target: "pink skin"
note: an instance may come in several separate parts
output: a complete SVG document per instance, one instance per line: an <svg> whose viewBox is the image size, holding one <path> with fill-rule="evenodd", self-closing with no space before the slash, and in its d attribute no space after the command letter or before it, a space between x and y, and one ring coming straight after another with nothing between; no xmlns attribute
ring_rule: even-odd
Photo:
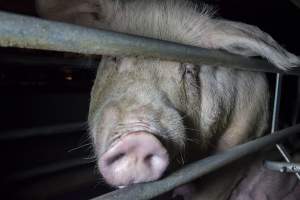
<svg viewBox="0 0 300 200"><path fill-rule="evenodd" d="M127 186L134 183L138 183L151 181L159 179L163 174L167 167L169 163L169 158L167 150L163 146L160 142L153 134L147 132L140 131L136 132L133 132L125 135L111 145L107 151L100 157L99 161L100 171L104 178L109 184L114 186L121 187Z"/></svg>

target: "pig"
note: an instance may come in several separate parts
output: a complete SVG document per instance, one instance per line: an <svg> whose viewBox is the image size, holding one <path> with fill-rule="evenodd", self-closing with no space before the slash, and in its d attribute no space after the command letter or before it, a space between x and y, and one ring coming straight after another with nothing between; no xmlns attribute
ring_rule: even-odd
<svg viewBox="0 0 300 200"><path fill-rule="evenodd" d="M88 119L90 132L94 144L94 148L100 173L109 185L121 188L134 184L158 180L168 172L178 168L183 164L226 149L263 135L266 129L269 116L269 93L268 84L264 73L237 70L218 66L210 66L202 64L181 63L153 58L145 58L137 56L114 56L104 55L99 65L96 78L91 93L90 106ZM285 70L298 66L300 62L299 58L282 48L271 36L252 25L215 18L213 10L206 6L198 7L189 1L175 0L36 0L36 7L39 15L45 18L94 28L103 29L170 41L210 49L217 49L247 57L256 56L261 56L279 68ZM206 182L202 182L195 193L188 199L228 199L232 190L244 172L240 169L229 169L228 173L211 178Z"/></svg>

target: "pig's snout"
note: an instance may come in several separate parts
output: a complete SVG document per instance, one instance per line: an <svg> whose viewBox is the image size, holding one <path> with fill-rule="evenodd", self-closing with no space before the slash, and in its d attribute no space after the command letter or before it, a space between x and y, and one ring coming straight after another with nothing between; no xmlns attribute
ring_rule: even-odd
<svg viewBox="0 0 300 200"><path fill-rule="evenodd" d="M166 169L169 163L169 158L167 150L163 146L157 138L153 135L146 132L141 131L137 132L130 133L122 137L111 146L99 159L100 171L103 176L108 183L112 185L121 187L136 183L146 182L156 180L160 178Z"/></svg>

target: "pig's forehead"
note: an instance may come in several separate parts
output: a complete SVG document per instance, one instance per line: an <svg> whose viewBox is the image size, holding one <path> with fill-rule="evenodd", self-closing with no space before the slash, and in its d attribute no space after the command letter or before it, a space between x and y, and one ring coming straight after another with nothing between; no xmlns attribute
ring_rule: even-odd
<svg viewBox="0 0 300 200"><path fill-rule="evenodd" d="M119 71L121 72L123 71L140 69L147 70L155 70L156 72L160 72L164 74L171 74L179 71L182 65L178 62L161 60L159 59L148 58L128 57L121 57L119 63Z"/></svg>

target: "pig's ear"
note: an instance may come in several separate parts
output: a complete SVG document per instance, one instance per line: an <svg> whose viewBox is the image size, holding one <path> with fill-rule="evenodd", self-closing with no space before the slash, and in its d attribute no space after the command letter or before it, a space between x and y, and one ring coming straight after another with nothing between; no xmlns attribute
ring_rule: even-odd
<svg viewBox="0 0 300 200"><path fill-rule="evenodd" d="M58 21L62 21L66 22L80 25L93 27L97 27L101 26L101 17L100 12L101 14L100 0L37 0L35 1L37 13L42 17L48 19Z"/></svg>
<svg viewBox="0 0 300 200"><path fill-rule="evenodd" d="M257 27L241 23L228 21L224 20L215 20L215 22L212 29L208 30L205 35L206 35L207 40L205 43L208 48L214 48L223 49L229 52L246 56L260 56L265 58L275 65L279 68L284 69L300 66L300 58L290 53L281 47L271 36L257 28Z"/></svg>

